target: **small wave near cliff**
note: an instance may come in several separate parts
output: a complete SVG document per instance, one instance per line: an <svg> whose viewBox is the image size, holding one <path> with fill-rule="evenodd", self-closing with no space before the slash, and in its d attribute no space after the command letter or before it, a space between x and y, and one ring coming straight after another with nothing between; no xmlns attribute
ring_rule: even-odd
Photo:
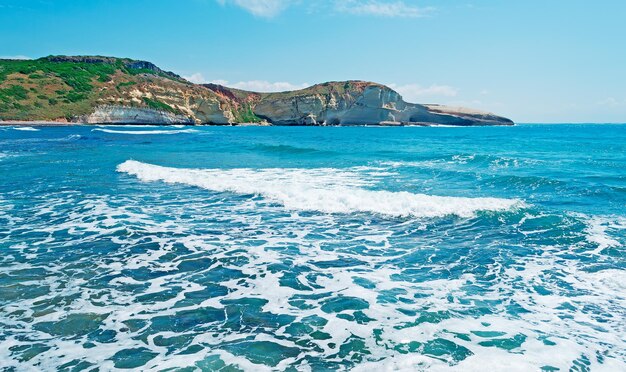
<svg viewBox="0 0 626 372"><path fill-rule="evenodd" d="M139 135L162 134L171 134L192 133L197 132L197 130L192 129L170 130L117 130L111 129L97 128L92 130L93 131L108 133L113 134L128 134Z"/></svg>
<svg viewBox="0 0 626 372"><path fill-rule="evenodd" d="M11 128L14 130L23 131L39 131L39 129L33 127L27 126L22 126L20 127L15 127Z"/></svg>

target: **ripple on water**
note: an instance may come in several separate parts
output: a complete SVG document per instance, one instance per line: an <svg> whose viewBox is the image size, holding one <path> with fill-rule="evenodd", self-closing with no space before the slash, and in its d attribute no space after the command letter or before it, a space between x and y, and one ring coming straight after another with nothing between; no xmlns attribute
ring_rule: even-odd
<svg viewBox="0 0 626 372"><path fill-rule="evenodd" d="M0 264L0 318L2 322L0 356L7 366L52 369L64 365L110 368L168 368L187 364L210 369L234 366L245 369L300 367L366 369L417 368L478 370L497 367L503 359L523 370L547 366L564 369L580 364L595 369L619 370L624 368L623 314L625 306L623 268L612 266L610 252L623 244L623 221L609 217L597 221L588 216L543 214L528 210L493 215L443 216L435 219L409 218L401 221L364 214L354 215L290 212L252 196L224 197L223 193L200 190L169 198L164 185L145 184L145 196L107 197L71 192L43 196L20 209L12 208L9 202L0 198L0 218L9 221L0 239L7 252Z"/></svg>

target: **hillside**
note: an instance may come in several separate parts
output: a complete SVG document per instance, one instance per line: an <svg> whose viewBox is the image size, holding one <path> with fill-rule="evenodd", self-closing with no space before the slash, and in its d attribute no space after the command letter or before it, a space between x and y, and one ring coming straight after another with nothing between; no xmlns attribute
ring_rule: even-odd
<svg viewBox="0 0 626 372"><path fill-rule="evenodd" d="M269 93L248 92L213 84L198 85L189 82L174 73L162 70L150 62L121 58L94 56L51 56L33 60L0 60L0 121L49 121L82 123L223 124L253 123L279 125L395 125L410 124L425 125L438 124L461 125L513 125L510 120L488 113L442 106L405 103L398 93L383 85L360 81L330 82L291 92Z"/></svg>

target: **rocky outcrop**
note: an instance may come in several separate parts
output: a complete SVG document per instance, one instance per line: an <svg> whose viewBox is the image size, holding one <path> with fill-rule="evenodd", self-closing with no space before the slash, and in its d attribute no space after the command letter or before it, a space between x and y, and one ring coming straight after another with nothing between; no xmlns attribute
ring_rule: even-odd
<svg viewBox="0 0 626 372"><path fill-rule="evenodd" d="M255 115L274 125L455 125L460 126L483 125L514 125L511 120L490 113L475 110L437 105L424 105L408 103L403 100L399 93L383 85L360 81L349 81L345 82L331 82L292 92L272 93L260 93L248 92L249 96L245 96L244 91L234 90L230 91L225 86L207 85L208 89L236 98L245 97Z"/></svg>
<svg viewBox="0 0 626 372"><path fill-rule="evenodd" d="M430 120L435 120L441 124L454 125L515 125L512 120L488 112L460 107L456 107L441 105L430 104L428 105L421 105L427 110L429 115L426 118Z"/></svg>
<svg viewBox="0 0 626 372"><path fill-rule="evenodd" d="M166 71L161 69L152 63L145 61L128 61L124 64L127 69L144 70L151 71L160 74L179 79L182 78L180 76L170 71Z"/></svg>
<svg viewBox="0 0 626 372"><path fill-rule="evenodd" d="M91 124L195 124L194 120L184 115L177 115L169 112L143 108L104 105L96 108L94 112L88 115L74 118L73 122Z"/></svg>

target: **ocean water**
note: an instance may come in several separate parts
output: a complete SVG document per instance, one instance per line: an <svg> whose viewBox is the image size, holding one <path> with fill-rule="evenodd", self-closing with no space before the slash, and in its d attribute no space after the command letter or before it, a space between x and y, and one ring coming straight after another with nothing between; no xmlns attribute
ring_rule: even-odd
<svg viewBox="0 0 626 372"><path fill-rule="evenodd" d="M453 128L297 127L70 127L0 128L0 368L7 371L44 370L217 370L226 371L303 370L624 371L626 362L626 125L522 125L514 127Z"/></svg>

